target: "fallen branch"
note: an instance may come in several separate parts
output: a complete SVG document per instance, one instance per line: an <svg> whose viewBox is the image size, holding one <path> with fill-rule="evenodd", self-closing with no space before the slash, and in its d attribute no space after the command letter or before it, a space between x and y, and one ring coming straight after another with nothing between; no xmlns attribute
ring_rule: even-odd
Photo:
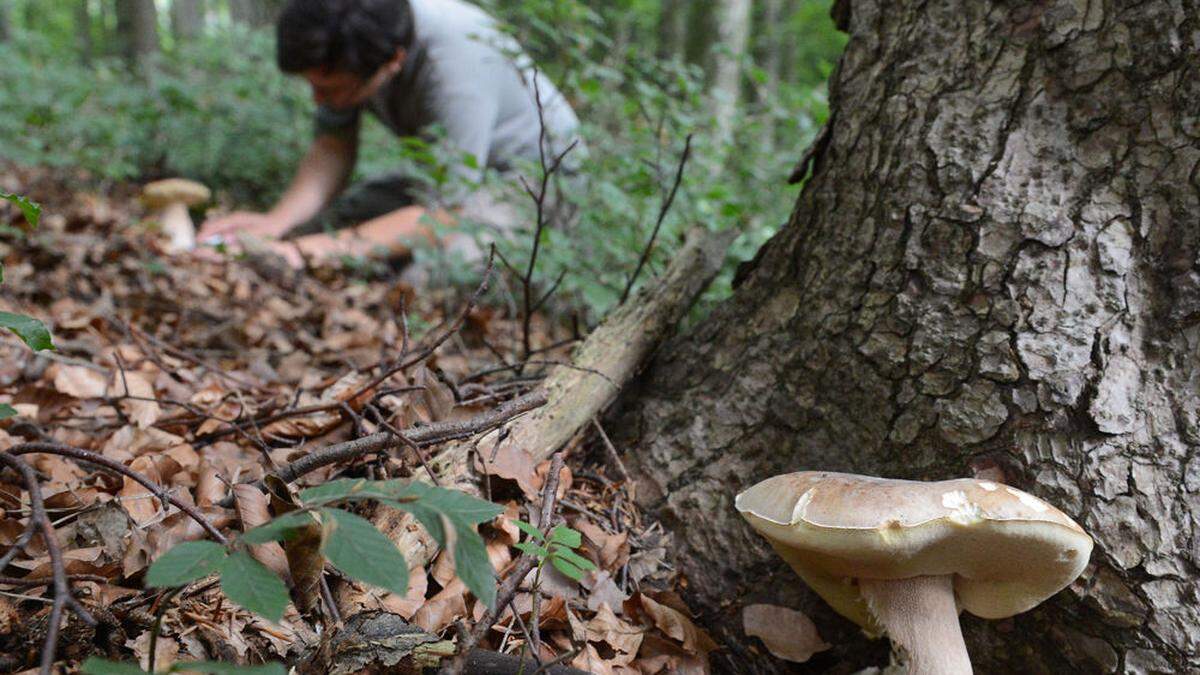
<svg viewBox="0 0 1200 675"><path fill-rule="evenodd" d="M544 384L545 405L506 428L508 434L500 440L498 429L470 443L458 443L441 452L430 464L441 484L479 495L479 484L470 459L475 446L527 453L532 466L544 461L601 413L616 397L622 387L632 379L655 348L673 331L694 301L716 275L735 232L713 233L698 229L692 231L685 246L677 254L659 282L643 289L635 299L615 310L580 346L571 364L554 368ZM429 564L438 549L431 537L406 514L396 517L383 508L375 520L378 527L403 551L411 564Z"/></svg>
<svg viewBox="0 0 1200 675"><path fill-rule="evenodd" d="M275 475L289 483L315 470L395 447L404 447L411 443L419 447L428 446L475 435L492 429L520 415L546 404L546 393L538 391L512 400L497 408L465 421L430 424L403 430L402 436L386 431L330 446L314 452L280 468ZM230 507L233 503L232 496L220 502L221 506ZM259 479L251 484L261 488L263 483Z"/></svg>
<svg viewBox="0 0 1200 675"><path fill-rule="evenodd" d="M161 486L142 474L118 462L99 454L64 444L44 442L30 442L14 446L5 452L15 456L30 454L49 454L63 456L79 461L90 463L136 481L147 489L164 504L170 504L178 508L201 526L218 543L227 544L228 540L212 523L192 505L174 497Z"/></svg>
<svg viewBox="0 0 1200 675"><path fill-rule="evenodd" d="M7 452L0 452L0 462L15 470L21 475L30 498L31 520L37 523L52 566L52 582L54 596L47 622L47 631L42 650L39 673L45 675L52 673L57 650L58 635L64 608L69 607L89 626L97 625L95 618L75 599L71 592L62 552L51 522L47 516L37 476L28 463Z"/></svg>

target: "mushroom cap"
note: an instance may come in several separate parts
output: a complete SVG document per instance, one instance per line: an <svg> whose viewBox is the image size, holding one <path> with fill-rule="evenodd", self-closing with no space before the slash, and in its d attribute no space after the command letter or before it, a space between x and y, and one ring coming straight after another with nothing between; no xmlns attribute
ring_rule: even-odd
<svg viewBox="0 0 1200 675"><path fill-rule="evenodd" d="M1037 498L1009 486L985 480L963 479L929 482L886 479L830 472L802 472L771 477L739 494L734 504L755 530L765 537L794 570L837 611L870 631L878 629L859 592L854 579L901 579L927 575L952 575L960 607L982 618L1005 618L1032 608L1077 579L1086 565L1094 542L1070 517Z"/></svg>
<svg viewBox="0 0 1200 675"><path fill-rule="evenodd" d="M177 178L171 178L150 183L143 187L142 197L143 203L149 208L162 208L174 203L182 203L189 207L204 203L211 199L211 191L205 185L187 179Z"/></svg>

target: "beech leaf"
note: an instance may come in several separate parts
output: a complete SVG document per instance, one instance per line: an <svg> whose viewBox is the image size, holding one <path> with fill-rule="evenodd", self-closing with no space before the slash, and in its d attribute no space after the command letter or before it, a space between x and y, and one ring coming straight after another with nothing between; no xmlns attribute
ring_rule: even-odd
<svg viewBox="0 0 1200 675"><path fill-rule="evenodd" d="M328 508L321 510L322 515L332 519L336 525L330 533L325 543L325 555L330 563L352 578L404 595L408 584L408 567L403 556L392 541L382 534L370 521L344 510Z"/></svg>
<svg viewBox="0 0 1200 675"><path fill-rule="evenodd" d="M242 550L231 554L222 566L220 582L222 590L229 599L240 606L273 622L279 622L289 600L287 589L283 582L264 565Z"/></svg>
<svg viewBox="0 0 1200 675"><path fill-rule="evenodd" d="M173 587L186 584L218 571L226 557L226 549L219 544L209 541L192 541L181 543L160 556L150 567L146 576L146 585L152 587Z"/></svg>

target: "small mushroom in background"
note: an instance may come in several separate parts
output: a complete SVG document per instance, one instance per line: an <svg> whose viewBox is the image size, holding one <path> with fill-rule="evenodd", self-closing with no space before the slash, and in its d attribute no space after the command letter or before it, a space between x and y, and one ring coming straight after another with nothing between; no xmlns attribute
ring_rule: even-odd
<svg viewBox="0 0 1200 675"><path fill-rule="evenodd" d="M196 246L195 228L189 213L189 208L208 202L211 198L211 191L204 185L187 179L173 178L150 183L143 188L142 201L146 208L150 209L149 219L158 222L169 238L168 252L173 253L191 250Z"/></svg>
<svg viewBox="0 0 1200 675"><path fill-rule="evenodd" d="M1069 516L1029 494L992 481L969 479L928 482L894 480L827 472L802 472L771 477L736 496L735 507L807 584L837 611L875 636L885 633L907 654L909 673L916 675L961 675L973 672L958 620L960 608L985 619L1001 619L1029 610L1070 584L1086 567L1094 542Z"/></svg>

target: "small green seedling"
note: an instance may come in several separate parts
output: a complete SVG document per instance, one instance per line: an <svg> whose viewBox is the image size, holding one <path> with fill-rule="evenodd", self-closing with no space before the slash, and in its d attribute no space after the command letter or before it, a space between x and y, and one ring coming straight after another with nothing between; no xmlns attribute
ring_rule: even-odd
<svg viewBox="0 0 1200 675"><path fill-rule="evenodd" d="M582 544L581 533L564 525L558 525L551 530L548 538L539 530L531 524L521 521L514 521L516 526L527 535L526 541L515 544L516 548L538 559L539 577L542 567L548 562L555 568L568 577L576 581L581 581L585 573L597 569L593 563L575 552Z"/></svg>

